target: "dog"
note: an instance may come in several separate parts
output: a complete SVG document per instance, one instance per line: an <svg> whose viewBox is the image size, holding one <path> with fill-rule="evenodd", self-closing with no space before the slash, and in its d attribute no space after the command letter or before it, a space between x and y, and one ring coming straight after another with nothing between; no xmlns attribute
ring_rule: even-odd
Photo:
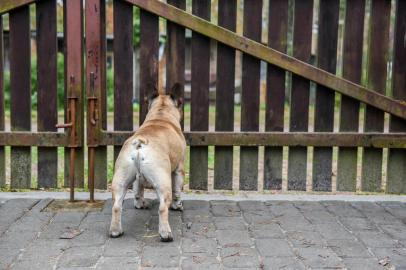
<svg viewBox="0 0 406 270"><path fill-rule="evenodd" d="M153 188L156 192L159 202L159 233L161 241L168 242L174 240L168 220L169 208L176 210L183 210L182 202L180 198L184 180L184 162L186 143L180 124L182 113L182 100L178 94L180 90L180 84L175 84L170 92L172 95L160 95L156 89L148 96L148 112L144 122L134 135L127 139L122 148L116 161L112 185L112 197L113 201L111 226L109 233L112 238L121 236L123 232L121 222L122 206L128 186L132 183L135 196L134 201L134 208L142 209L147 207L144 200L144 188Z"/></svg>

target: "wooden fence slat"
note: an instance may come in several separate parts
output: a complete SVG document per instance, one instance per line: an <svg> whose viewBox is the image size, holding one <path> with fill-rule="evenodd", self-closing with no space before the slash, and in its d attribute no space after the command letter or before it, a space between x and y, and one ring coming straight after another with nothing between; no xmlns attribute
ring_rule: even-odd
<svg viewBox="0 0 406 270"><path fill-rule="evenodd" d="M283 132L284 128L284 118L286 71L268 63L267 68L267 83L265 123L265 131ZM269 4L268 44L268 46L281 52L286 53L287 47L288 19L288 1L282 0L271 0ZM282 186L283 152L283 147L265 147L264 166L264 189L275 189L280 190Z"/></svg>
<svg viewBox="0 0 406 270"><path fill-rule="evenodd" d="M56 12L56 1L52 0L46 0L37 3L36 7L37 39L37 88L38 104L37 108L38 112L38 131L57 131L55 126L57 122L57 41ZM57 152L57 148L52 148L38 147L38 188L57 188L57 163L58 159Z"/></svg>
<svg viewBox="0 0 406 270"><path fill-rule="evenodd" d="M176 93L184 100L185 69L185 28L169 21L167 21L167 49L166 72L166 92L168 93L177 82L181 85L180 90L179 88L180 93ZM168 0L167 3L172 5L185 11L186 7L186 0ZM182 106L182 115L181 126L183 130L184 125L183 108Z"/></svg>
<svg viewBox="0 0 406 270"><path fill-rule="evenodd" d="M11 112L11 127L12 131L27 131L31 130L31 87L30 80L31 70L30 61L31 57L30 38L30 18L29 7L27 6L14 10L9 14L10 26L10 64ZM31 147L11 147L11 188L31 188Z"/></svg>
<svg viewBox="0 0 406 270"><path fill-rule="evenodd" d="M381 94L385 94L387 73L387 61L389 45L389 32L390 20L391 2L384 0L372 0L370 22L370 31L368 63L368 87L373 90L378 91L382 91ZM364 191L380 191L382 180L382 149L368 148L364 148L361 182L361 189ZM365 132L383 132L384 128L384 112L371 106L366 106L365 115Z"/></svg>
<svg viewBox="0 0 406 270"><path fill-rule="evenodd" d="M191 44L191 127L191 131L207 131L209 127L209 91L210 69L210 39L200 34L193 32ZM207 190L208 184L208 147L204 146L190 147L190 188L193 189ZM211 1L209 0L192 1L192 10L193 14L210 21L210 15Z"/></svg>
<svg viewBox="0 0 406 270"><path fill-rule="evenodd" d="M114 93L114 130L131 131L133 130L133 111L132 107L133 93L133 6L130 4L123 1L114 1L114 44L114 82L115 86ZM115 161L121 149L121 146L114 146L114 159Z"/></svg>
<svg viewBox="0 0 406 270"><path fill-rule="evenodd" d="M393 97L406 101L406 63L405 65L406 53L405 39L406 33L406 1L398 0L396 9L395 38L394 48L393 77ZM406 149L389 149L388 166L388 170L387 191L393 193L406 193ZM390 123L390 132L406 132L406 121L393 116L392 115Z"/></svg>
<svg viewBox="0 0 406 270"><path fill-rule="evenodd" d="M101 123L101 128L106 131L107 127L107 101L106 60L106 44L107 46L106 37L106 0L100 0L100 40L101 44L100 59L100 81L100 109L99 115ZM107 189L107 146L98 146L95 150L95 162L94 187L97 189Z"/></svg>
<svg viewBox="0 0 406 270"><path fill-rule="evenodd" d="M248 54L243 54L242 67L242 82L241 105L241 131L259 131L259 110L260 88L260 60ZM240 190L257 190L258 186L258 147L240 147ZM261 42L262 18L262 0L257 0L253 1L249 0L244 0L243 35L258 42Z"/></svg>
<svg viewBox="0 0 406 270"><path fill-rule="evenodd" d="M77 98L76 111L76 128L77 136L81 136L80 141L83 145L84 140L83 136L84 130L83 92L84 72L84 63L83 54L84 50L83 35L83 0L73 1L64 0L64 33L66 38L64 39L66 51L64 51L65 67L65 101L69 95L73 95ZM84 147L77 147L75 150L75 187L84 188ZM68 188L69 184L70 150L70 147L64 149L65 164L64 168L64 186ZM66 101L65 103L65 122L67 114ZM71 77L74 77L74 82L71 82Z"/></svg>
<svg viewBox="0 0 406 270"><path fill-rule="evenodd" d="M336 67L338 31L338 27L340 0L321 0L319 8L319 21L318 44L318 66L322 69L334 74L336 71ZM316 92L315 117L315 125L314 130L317 132L332 132L334 128L334 120L335 92L332 90L328 91L324 86L318 85ZM333 148L327 147L315 147L313 157L313 191L331 191L332 187L332 154Z"/></svg>
<svg viewBox="0 0 406 270"><path fill-rule="evenodd" d="M312 26L313 12L313 0L303 0L301 1L295 1L294 16L293 50L293 56L305 62L309 62L311 55ZM290 131L308 131L309 99L310 81L296 75L292 75L291 101L290 120ZM288 190L306 190L307 147L289 147L288 170Z"/></svg>
<svg viewBox="0 0 406 270"><path fill-rule="evenodd" d="M216 131L234 131L234 105L235 71L235 49L231 48L224 44L218 42L217 47L217 69L216 92L216 116L215 127ZM227 147L215 146L215 153L214 180L214 189L232 189L233 175L233 147ZM218 4L218 23L219 25L232 31L236 31L236 23L237 5L235 1L220 0Z"/></svg>
<svg viewBox="0 0 406 270"><path fill-rule="evenodd" d="M154 87L158 90L158 79L159 61L158 57L159 51L159 23L158 16L143 10L140 10L140 28L141 26L140 35L140 82L140 126L143 122L148 110L147 97L150 92L154 91Z"/></svg>
<svg viewBox="0 0 406 270"><path fill-rule="evenodd" d="M1 15L0 16L0 131L4 131L5 127L5 120L4 116L5 110L4 105L5 107L4 92L4 82L3 49L3 19ZM6 169L5 162L5 148L4 146L0 146L0 188L5 187L6 182L6 178L5 169Z"/></svg>
<svg viewBox="0 0 406 270"><path fill-rule="evenodd" d="M365 0L347 0L346 3L345 29L344 34L343 57L343 77L357 84L361 83L362 69L363 41L363 35L359 34L364 32ZM357 163L357 147L341 147L338 149L337 172L337 191L356 191ZM339 130L342 132L358 132L359 128L359 113L360 103L355 99L342 95L341 100L340 121Z"/></svg>

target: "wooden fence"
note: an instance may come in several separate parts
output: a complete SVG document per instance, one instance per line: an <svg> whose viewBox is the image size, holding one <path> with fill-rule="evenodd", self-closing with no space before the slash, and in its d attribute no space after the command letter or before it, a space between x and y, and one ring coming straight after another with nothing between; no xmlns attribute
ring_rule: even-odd
<svg viewBox="0 0 406 270"><path fill-rule="evenodd" d="M55 17L41 16L41 12L55 13L55 0L19 0L15 5L37 2L38 85L38 118L38 131L46 131L42 134L19 131L30 131L29 58L29 15L27 6L10 11L11 132L0 132L1 145L11 145L11 187L29 187L30 145L38 145L38 187L56 186L56 146L76 147L76 182L79 187L84 185L83 158L85 131L89 150L89 185L101 189L107 188L107 146L114 145L114 157L119 152L121 143L133 132L133 32L134 6L140 7L140 124L148 111L143 98L159 83L159 76L165 76L167 90L176 82L185 84L185 29L192 29L191 54L191 94L190 111L185 112L190 125L185 120L185 135L190 146L189 188L200 190L270 190L368 192L406 193L406 47L404 43L406 32L406 1L369 0L320 0L316 12L314 0L272 0L218 1L218 26L210 22L212 6L210 0L192 1L192 14L186 12L186 0L167 0L168 4L154 0L114 0L114 131L109 131L106 90L106 6L103 0L85 0L86 72L82 71L82 43L80 1L65 1L66 64L67 96L76 100L76 143L69 142L70 132L56 133L55 68L56 42L46 42L56 40ZM216 88L215 105L209 103L210 59L210 42L217 41ZM159 17L166 19L166 74L159 74ZM234 99L237 51L242 53L242 86L241 105L236 105ZM237 12L243 2L243 37L236 34ZM267 62L265 98L261 97L261 61ZM313 29L317 29L316 65L310 63ZM86 76L87 103L83 101L82 74ZM0 171L4 172L4 146L0 151ZM0 108L0 129L4 129L4 106ZM344 19L344 36L339 36L339 19ZM83 124L83 103L87 106L87 125ZM8 11L7 5L0 4L0 12ZM261 38L264 31L268 33L266 43ZM267 29L263 29L263 20L268 20ZM342 63L342 69L337 70L337 62ZM5 101L0 94L1 107ZM17 31L27 35L13 35ZM39 141L47 135L47 142ZM215 146L213 154L209 146ZM209 175L211 165L214 173Z"/></svg>

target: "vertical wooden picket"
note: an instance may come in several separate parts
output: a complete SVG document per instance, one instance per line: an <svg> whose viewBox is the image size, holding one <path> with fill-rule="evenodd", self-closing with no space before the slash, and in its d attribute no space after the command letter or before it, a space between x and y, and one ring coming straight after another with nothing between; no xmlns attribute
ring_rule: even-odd
<svg viewBox="0 0 406 270"><path fill-rule="evenodd" d="M260 90L260 60L247 54L243 54L242 69L242 84L241 107L241 131L259 131L259 112ZM257 190L258 186L258 147L244 147L246 146L240 148L240 190ZM243 34L247 37L256 41L261 42L262 21L262 0L244 0Z"/></svg>
<svg viewBox="0 0 406 270"><path fill-rule="evenodd" d="M191 131L207 131L209 127L209 91L210 69L210 39L200 34L193 32L191 44L191 127ZM206 146L190 147L190 188L195 189L206 190L208 186L208 147ZM192 11L194 15L210 20L210 0L192 1Z"/></svg>
<svg viewBox="0 0 406 270"><path fill-rule="evenodd" d="M340 0L321 0L319 8L319 21L318 44L318 66L322 69L334 74L336 72L337 54L338 27ZM334 118L335 96L335 92L324 87L318 84L316 93L315 116L315 126L314 130L317 132L333 132L334 128ZM315 147L313 158L313 191L331 191L332 187L332 147Z"/></svg>
<svg viewBox="0 0 406 270"><path fill-rule="evenodd" d="M216 118L215 125L216 131L234 131L234 99L235 77L235 49L231 48L224 44L218 42L217 47L217 64L216 97ZM215 153L214 180L214 189L232 189L233 171L233 147L225 147L215 146ZM237 5L236 1L220 0L218 6L218 25L235 32L236 30L236 23Z"/></svg>
<svg viewBox="0 0 406 270"><path fill-rule="evenodd" d="M0 14L0 131L4 131L5 126L4 123L5 122L4 115L4 69L3 62L4 64L3 57L3 42L4 44L3 37L3 18ZM5 148L4 146L0 146L0 188L5 187L6 185L6 157Z"/></svg>
<svg viewBox="0 0 406 270"><path fill-rule="evenodd" d="M106 4L105 0L100 0L100 50L100 66L99 64L100 72L100 104L99 121L101 121L101 128L105 130L107 129L107 100L106 77L106 12ZM97 189L107 189L107 146L98 146L95 150L95 159L94 166L95 170L94 179L94 187Z"/></svg>
<svg viewBox="0 0 406 270"><path fill-rule="evenodd" d="M389 34L390 18L391 2L386 0L372 0L370 22L370 36L368 54L368 88L385 95L387 72L387 66L389 43ZM382 180L382 149L378 148L364 148L362 167L361 188L364 191L380 191ZM384 112L371 106L366 106L365 115L365 132L383 132L384 128Z"/></svg>
<svg viewBox="0 0 406 270"><path fill-rule="evenodd" d="M133 131L133 111L132 107L133 93L133 6L130 4L123 1L114 1L114 44L114 86L114 130L129 131ZM114 146L114 159L115 161L121 149L121 146Z"/></svg>
<svg viewBox="0 0 406 270"><path fill-rule="evenodd" d="M57 43L56 8L56 1L52 0L46 0L37 3L36 7L37 39L37 78L38 104L37 108L38 112L38 131L44 131L55 132L57 121ZM38 147L38 188L57 188L57 148L43 147Z"/></svg>
<svg viewBox="0 0 406 270"><path fill-rule="evenodd" d="M284 70L269 64L267 66L267 82L265 131L283 132L284 128L284 114L286 73ZM288 21L288 12L289 2L284 0L271 0L269 4L268 46L281 52L286 53L287 47ZM265 147L264 166L264 189L275 189L280 190L282 187L282 181L283 147Z"/></svg>
<svg viewBox="0 0 406 270"><path fill-rule="evenodd" d="M68 96L73 95L77 98L76 107L76 129L77 135L81 137L81 143L83 144L84 138L83 134L84 125L83 94L84 70L83 49L84 51L83 32L83 0L70 1L66 0L64 2L64 34L66 38L64 40L66 49L64 53L65 65L65 123L67 120L67 114L68 116L66 105ZM84 188L84 147L77 147L75 150L75 187ZM71 148L65 148L65 159L64 182L64 186L69 186L70 149ZM70 80L73 76L73 82Z"/></svg>
<svg viewBox="0 0 406 270"><path fill-rule="evenodd" d="M10 64L11 112L11 127L12 131L31 131L31 85L30 81L31 69L30 61L31 57L30 34L30 14L28 5L12 11L9 13L10 24ZM15 146L11 148L11 188L31 188L31 147Z"/></svg>
<svg viewBox="0 0 406 270"><path fill-rule="evenodd" d="M344 34L343 57L343 77L357 84L361 82L362 71L363 37L364 27L365 5L365 0L346 0L346 6L345 27ZM341 147L338 149L337 172L337 191L356 191L357 163L357 147ZM360 103L356 100L343 95L341 98L340 123L339 128L340 132L358 132L359 128L359 113Z"/></svg>
<svg viewBox="0 0 406 270"><path fill-rule="evenodd" d="M293 50L293 57L297 58L305 62L310 62L311 52L312 30L313 8L313 0L295 0L294 17ZM310 84L309 80L303 78L292 74L291 102L290 119L290 131L293 132L297 131L306 132L308 131L309 106L309 98ZM307 162L307 147L289 147L288 170L288 190L306 190Z"/></svg>
<svg viewBox="0 0 406 270"><path fill-rule="evenodd" d="M154 88L158 89L158 85L159 53L159 23L158 16L152 14L146 11L140 10L140 25L141 29L140 34L140 101L140 125L142 124L146 116L148 109L147 98L149 93L153 92Z"/></svg>
<svg viewBox="0 0 406 270"><path fill-rule="evenodd" d="M4 92L4 80L3 51L3 19L1 15L0 16L0 131L4 131L5 127L5 117L4 119L5 110L4 105L5 107ZM6 187L5 186L6 182L5 165L5 148L4 146L0 146L0 188Z"/></svg>
<svg viewBox="0 0 406 270"><path fill-rule="evenodd" d="M406 1L398 0L396 10L395 37L392 77L393 85L393 97L396 99L406 101L406 66L405 62L406 56L406 48L405 44L406 30ZM406 149L389 149L387 191L393 193L406 193ZM406 121L393 116L392 115L390 123L390 132L406 132Z"/></svg>
<svg viewBox="0 0 406 270"><path fill-rule="evenodd" d="M184 100L185 69L185 28L171 22L167 20L167 36L168 40L167 45L166 75L166 93L170 94L169 92L176 83L180 83L181 87L179 90L181 92L175 94L179 95ZM175 6L178 8L185 10L186 8L186 0L168 0L167 3ZM184 120L182 115L181 125L183 130Z"/></svg>

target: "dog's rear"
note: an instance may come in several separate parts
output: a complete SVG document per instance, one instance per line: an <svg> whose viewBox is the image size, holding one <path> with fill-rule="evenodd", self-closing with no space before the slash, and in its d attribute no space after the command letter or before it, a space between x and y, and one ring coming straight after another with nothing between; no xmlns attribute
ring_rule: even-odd
<svg viewBox="0 0 406 270"><path fill-rule="evenodd" d="M136 208L146 208L143 196L143 191L144 187L154 187L160 202L159 211L159 231L162 241L172 241L172 235L168 220L168 209L170 206L175 209L182 209L182 205L180 199L180 195L183 184L184 175L183 164L186 145L180 125L181 114L179 108L182 102L168 95L158 95L150 98L149 111L144 123L134 135L126 141L116 161L115 172L113 179L112 190L114 203L112 211L112 220L109 234L113 237L118 237L123 233L121 225L121 219L122 203L127 189L130 184L134 182L134 187L135 199L134 204Z"/></svg>

